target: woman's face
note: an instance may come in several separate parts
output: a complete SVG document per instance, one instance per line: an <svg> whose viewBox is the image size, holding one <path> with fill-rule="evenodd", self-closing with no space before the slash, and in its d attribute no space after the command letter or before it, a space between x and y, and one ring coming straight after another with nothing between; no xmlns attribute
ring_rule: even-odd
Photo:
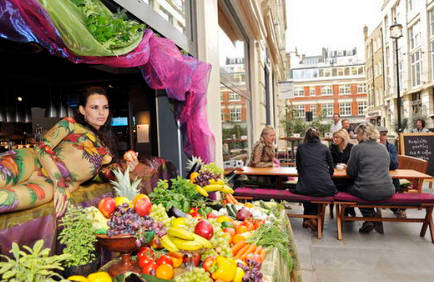
<svg viewBox="0 0 434 282"><path fill-rule="evenodd" d="M274 130L269 130L268 132L263 135L264 140L268 142L269 143L273 143L275 139L275 134Z"/></svg>
<svg viewBox="0 0 434 282"><path fill-rule="evenodd" d="M343 139L340 137L335 135L334 137L333 135L333 141L335 145L339 145L343 143Z"/></svg>
<svg viewBox="0 0 434 282"><path fill-rule="evenodd" d="M88 124L98 130L102 126L104 125L107 120L109 113L109 107L107 98L103 95L97 94L93 94L88 97L85 107L80 105L79 108L80 113L83 115Z"/></svg>
<svg viewBox="0 0 434 282"><path fill-rule="evenodd" d="M358 133L357 131L357 137L356 137L358 141L359 142L363 141L363 131L359 131Z"/></svg>

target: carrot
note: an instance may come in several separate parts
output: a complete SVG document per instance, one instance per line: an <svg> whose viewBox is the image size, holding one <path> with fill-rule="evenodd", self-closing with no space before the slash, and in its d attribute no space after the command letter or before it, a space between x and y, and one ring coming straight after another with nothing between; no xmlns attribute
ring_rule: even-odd
<svg viewBox="0 0 434 282"><path fill-rule="evenodd" d="M249 248L246 251L240 258L242 260L244 260L248 254L253 253L254 253L256 249L256 245L255 244L251 244Z"/></svg>
<svg viewBox="0 0 434 282"><path fill-rule="evenodd" d="M256 254L260 254L263 249L261 246L257 246L255 253Z"/></svg>
<svg viewBox="0 0 434 282"><path fill-rule="evenodd" d="M234 257L235 259L239 259L245 252L250 246L251 245L247 244L245 246L240 249Z"/></svg>
<svg viewBox="0 0 434 282"><path fill-rule="evenodd" d="M259 254L261 257L262 261L264 261L266 254L266 250L264 249L263 248L260 254Z"/></svg>
<svg viewBox="0 0 434 282"><path fill-rule="evenodd" d="M225 197L225 199L228 203L233 204L234 204L232 198L231 199L230 194L226 194Z"/></svg>
<svg viewBox="0 0 434 282"><path fill-rule="evenodd" d="M227 194L227 195L231 200L233 204L239 204L239 203L234 197L232 194Z"/></svg>
<svg viewBox="0 0 434 282"><path fill-rule="evenodd" d="M246 242L244 241L240 241L234 245L231 250L232 250L233 255L235 255L240 249L246 245Z"/></svg>

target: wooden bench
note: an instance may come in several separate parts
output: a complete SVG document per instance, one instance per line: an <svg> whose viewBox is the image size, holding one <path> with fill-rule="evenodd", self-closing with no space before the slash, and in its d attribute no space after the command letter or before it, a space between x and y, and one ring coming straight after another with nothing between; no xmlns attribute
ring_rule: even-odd
<svg viewBox="0 0 434 282"><path fill-rule="evenodd" d="M280 201L284 201L300 203L306 202L320 205L319 206L317 215L308 215L292 213L287 213L288 218L303 218L316 219L318 224L317 227L317 238L321 239L322 237L324 221L325 209L327 205L333 203L333 197L314 197L298 194L293 193L287 190L272 189L268 189L240 187L235 189L234 198L241 200L270 200L272 199Z"/></svg>
<svg viewBox="0 0 434 282"><path fill-rule="evenodd" d="M421 238L425 236L427 228L429 227L432 242L434 245L434 227L432 218L432 214L434 205L434 195L427 193L397 193L387 200L374 202L366 201L362 199L345 192L340 192L333 196L335 206L336 204L337 234L337 239L342 241L342 225L344 221L375 221L386 222L384 221L393 222L419 222L423 223L420 233ZM425 209L426 213L424 217L420 218L407 218L385 217L381 217L381 209L384 208L420 209ZM350 207L365 208L376 208L380 216L372 218L370 217L353 217L345 216L345 209Z"/></svg>
<svg viewBox="0 0 434 282"><path fill-rule="evenodd" d="M398 155L398 159L399 169L412 169L426 174L427 173L428 165L428 161L410 156L404 155ZM420 193L423 185L424 179L408 179L411 183L411 190L415 190L415 192Z"/></svg>

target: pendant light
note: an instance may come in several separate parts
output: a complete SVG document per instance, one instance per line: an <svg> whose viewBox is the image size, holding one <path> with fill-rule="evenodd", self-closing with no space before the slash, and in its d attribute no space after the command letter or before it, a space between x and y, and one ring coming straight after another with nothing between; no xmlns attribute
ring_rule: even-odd
<svg viewBox="0 0 434 282"><path fill-rule="evenodd" d="M63 102L63 98L61 93L60 96L60 100L59 107L58 111L60 119L61 118L63 118L67 116L67 111L65 106Z"/></svg>
<svg viewBox="0 0 434 282"><path fill-rule="evenodd" d="M18 95L16 90L14 90L15 108L15 122L19 123L24 122L24 113L22 103L23 100L19 93Z"/></svg>
<svg viewBox="0 0 434 282"><path fill-rule="evenodd" d="M45 117L51 118L55 118L57 117L57 113L56 109L53 104L52 89L50 86L49 93L49 104L45 112Z"/></svg>
<svg viewBox="0 0 434 282"><path fill-rule="evenodd" d="M6 117L4 109L4 107L2 104L0 107L0 122L6 122Z"/></svg>
<svg viewBox="0 0 434 282"><path fill-rule="evenodd" d="M5 111L6 122L14 122L14 119L13 119L9 105L10 93L8 93L10 92L6 93L5 106L6 104Z"/></svg>

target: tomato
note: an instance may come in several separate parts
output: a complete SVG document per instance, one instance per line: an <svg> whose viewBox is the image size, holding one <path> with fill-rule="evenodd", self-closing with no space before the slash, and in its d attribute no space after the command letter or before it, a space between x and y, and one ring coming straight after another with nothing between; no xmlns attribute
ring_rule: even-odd
<svg viewBox="0 0 434 282"><path fill-rule="evenodd" d="M174 271L172 266L168 264L163 264L159 266L158 266L156 270L155 276L158 278L168 280L172 279L174 276Z"/></svg>
<svg viewBox="0 0 434 282"><path fill-rule="evenodd" d="M229 234L231 237L232 239L232 235L233 237L236 233L235 229L233 228L225 228L224 227L223 232Z"/></svg>
<svg viewBox="0 0 434 282"><path fill-rule="evenodd" d="M174 252L170 252L166 254L172 259L172 260L174 268L180 267L182 265L183 261L183 255L182 253Z"/></svg>
<svg viewBox="0 0 434 282"><path fill-rule="evenodd" d="M201 258L201 255L198 253L194 253L192 256L192 261L195 267L196 265L196 267L199 266Z"/></svg>
<svg viewBox="0 0 434 282"><path fill-rule="evenodd" d="M255 229L254 224L250 221L245 221L242 223L243 224L241 225L246 227L248 231L251 231Z"/></svg>
<svg viewBox="0 0 434 282"><path fill-rule="evenodd" d="M142 267L142 272L145 274L151 275L155 275L156 269L157 269L157 265L156 262L152 261L148 263Z"/></svg>
<svg viewBox="0 0 434 282"><path fill-rule="evenodd" d="M265 223L265 221L263 220L257 220L254 225L255 225L255 229L258 229L261 225Z"/></svg>
<svg viewBox="0 0 434 282"><path fill-rule="evenodd" d="M215 257L211 256L209 257L207 257L202 264L202 267L206 270L204 271L210 272L210 269L213 264L215 260Z"/></svg>
<svg viewBox="0 0 434 282"><path fill-rule="evenodd" d="M207 216L207 219L213 218L217 218L217 216L214 212L210 212Z"/></svg>
<svg viewBox="0 0 434 282"><path fill-rule="evenodd" d="M161 255L157 260L156 262L158 266L162 265L163 264L168 264L172 266L173 266L173 263L172 258L166 255Z"/></svg>
<svg viewBox="0 0 434 282"><path fill-rule="evenodd" d="M137 258L140 259L142 257L147 257L153 259L154 254L153 253L152 249L149 247L141 247L139 250L138 254L137 252Z"/></svg>
<svg viewBox="0 0 434 282"><path fill-rule="evenodd" d="M143 256L139 258L138 261L139 266L142 268L147 264L148 264L148 263L153 261L153 259L146 256Z"/></svg>
<svg viewBox="0 0 434 282"><path fill-rule="evenodd" d="M198 253L194 253L190 255L185 255L184 254L183 260L186 265L189 265L190 262L193 266L199 266L201 258L201 255ZM190 259L189 257L190 256Z"/></svg>

